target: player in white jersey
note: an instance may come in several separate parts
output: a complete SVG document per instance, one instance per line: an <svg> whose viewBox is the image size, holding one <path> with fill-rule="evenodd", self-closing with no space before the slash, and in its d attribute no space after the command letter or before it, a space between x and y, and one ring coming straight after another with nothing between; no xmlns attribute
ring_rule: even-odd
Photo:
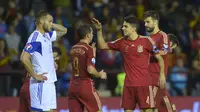
<svg viewBox="0 0 200 112"><path fill-rule="evenodd" d="M67 33L67 29L61 25L56 24L52 23L53 19L53 18L48 12L44 11L40 11L36 16L36 30L31 34L23 51L20 58L21 61L24 65L27 71L31 76L30 83L30 90L31 110L32 112L51 111L52 111L57 108L56 107L56 95L55 86L54 82L57 81L57 80L54 63L52 48L52 42L56 40L60 37ZM50 31L53 29L55 31Z"/></svg>

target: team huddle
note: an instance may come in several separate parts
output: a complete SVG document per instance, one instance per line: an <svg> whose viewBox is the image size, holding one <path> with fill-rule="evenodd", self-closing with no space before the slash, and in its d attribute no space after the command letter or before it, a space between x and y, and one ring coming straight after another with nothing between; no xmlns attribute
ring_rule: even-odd
<svg viewBox="0 0 200 112"><path fill-rule="evenodd" d="M77 32L80 42L73 46L70 52L70 59L72 66L72 74L70 84L68 90L68 106L70 112L102 112L102 104L93 82L92 77L95 77L103 79L107 79L107 74L102 69L100 72L95 68L96 58L96 50L95 43L92 42L93 38L93 25L97 31L97 38L98 48L104 50L112 50L119 51L122 55L124 68L126 75L124 82L123 93L121 99L121 108L123 108L125 112L133 112L137 104L138 104L142 112L176 112L176 106L172 103L165 87L168 68L168 54L172 52L179 44L175 35L171 34L167 34L159 29L159 15L154 11L148 11L143 14L143 19L146 30L149 34L149 36L143 36L138 34L137 31L139 27L139 21L136 16L130 15L125 17L122 26L123 36L115 41L105 42L103 35L102 25L97 19L93 18L91 21L92 25L85 24L78 27ZM52 22L53 18L47 11L40 11L36 16L36 29L30 36L20 58L27 72L26 79L20 91L20 108L19 112L53 112L57 109L55 82L57 81L56 70L58 66L56 62L61 54L60 50L52 47L52 42L57 40L67 33L67 28Z"/></svg>

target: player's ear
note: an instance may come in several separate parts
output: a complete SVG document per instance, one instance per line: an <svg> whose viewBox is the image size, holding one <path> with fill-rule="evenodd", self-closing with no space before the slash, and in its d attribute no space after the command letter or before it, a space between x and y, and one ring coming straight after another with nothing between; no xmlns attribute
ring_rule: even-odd
<svg viewBox="0 0 200 112"><path fill-rule="evenodd" d="M158 20L155 20L155 23L158 24Z"/></svg>
<svg viewBox="0 0 200 112"><path fill-rule="evenodd" d="M86 36L86 38L90 38L89 33L87 33Z"/></svg>
<svg viewBox="0 0 200 112"><path fill-rule="evenodd" d="M172 42L170 42L170 46L172 46Z"/></svg>
<svg viewBox="0 0 200 112"><path fill-rule="evenodd" d="M133 32L136 32L136 27L132 26Z"/></svg>
<svg viewBox="0 0 200 112"><path fill-rule="evenodd" d="M44 19L42 17L39 21L40 24L43 24L44 23Z"/></svg>

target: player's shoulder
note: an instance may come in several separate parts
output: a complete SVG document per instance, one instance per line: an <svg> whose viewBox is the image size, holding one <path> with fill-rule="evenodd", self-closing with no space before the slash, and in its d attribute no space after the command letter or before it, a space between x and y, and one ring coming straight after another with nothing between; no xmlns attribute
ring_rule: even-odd
<svg viewBox="0 0 200 112"><path fill-rule="evenodd" d="M154 46L155 43L152 38L148 36L144 36L140 35L140 39L142 39L146 41L147 41L151 42Z"/></svg>
<svg viewBox="0 0 200 112"><path fill-rule="evenodd" d="M165 41L163 42L167 44L169 39L168 38L167 32L166 34L164 31L160 31L159 33L161 38Z"/></svg>
<svg viewBox="0 0 200 112"><path fill-rule="evenodd" d="M89 50L91 49L91 46L87 44L81 43L80 42L76 44L71 48L82 48L88 51Z"/></svg>
<svg viewBox="0 0 200 112"><path fill-rule="evenodd" d="M167 33L166 33L163 31L159 31L158 34L159 32L159 36L164 38L168 37Z"/></svg>
<svg viewBox="0 0 200 112"><path fill-rule="evenodd" d="M110 42L111 43L122 42L127 39L127 37L123 37L125 36L121 37L115 40Z"/></svg>
<svg viewBox="0 0 200 112"><path fill-rule="evenodd" d="M35 30L29 37L28 40L29 43L32 42L40 41L40 32L39 32Z"/></svg>

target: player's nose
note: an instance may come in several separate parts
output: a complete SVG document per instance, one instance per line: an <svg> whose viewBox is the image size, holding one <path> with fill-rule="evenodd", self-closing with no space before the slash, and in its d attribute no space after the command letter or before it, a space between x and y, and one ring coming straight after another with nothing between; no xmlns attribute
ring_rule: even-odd
<svg viewBox="0 0 200 112"><path fill-rule="evenodd" d="M145 22L145 27L148 26L147 22L146 24Z"/></svg>

